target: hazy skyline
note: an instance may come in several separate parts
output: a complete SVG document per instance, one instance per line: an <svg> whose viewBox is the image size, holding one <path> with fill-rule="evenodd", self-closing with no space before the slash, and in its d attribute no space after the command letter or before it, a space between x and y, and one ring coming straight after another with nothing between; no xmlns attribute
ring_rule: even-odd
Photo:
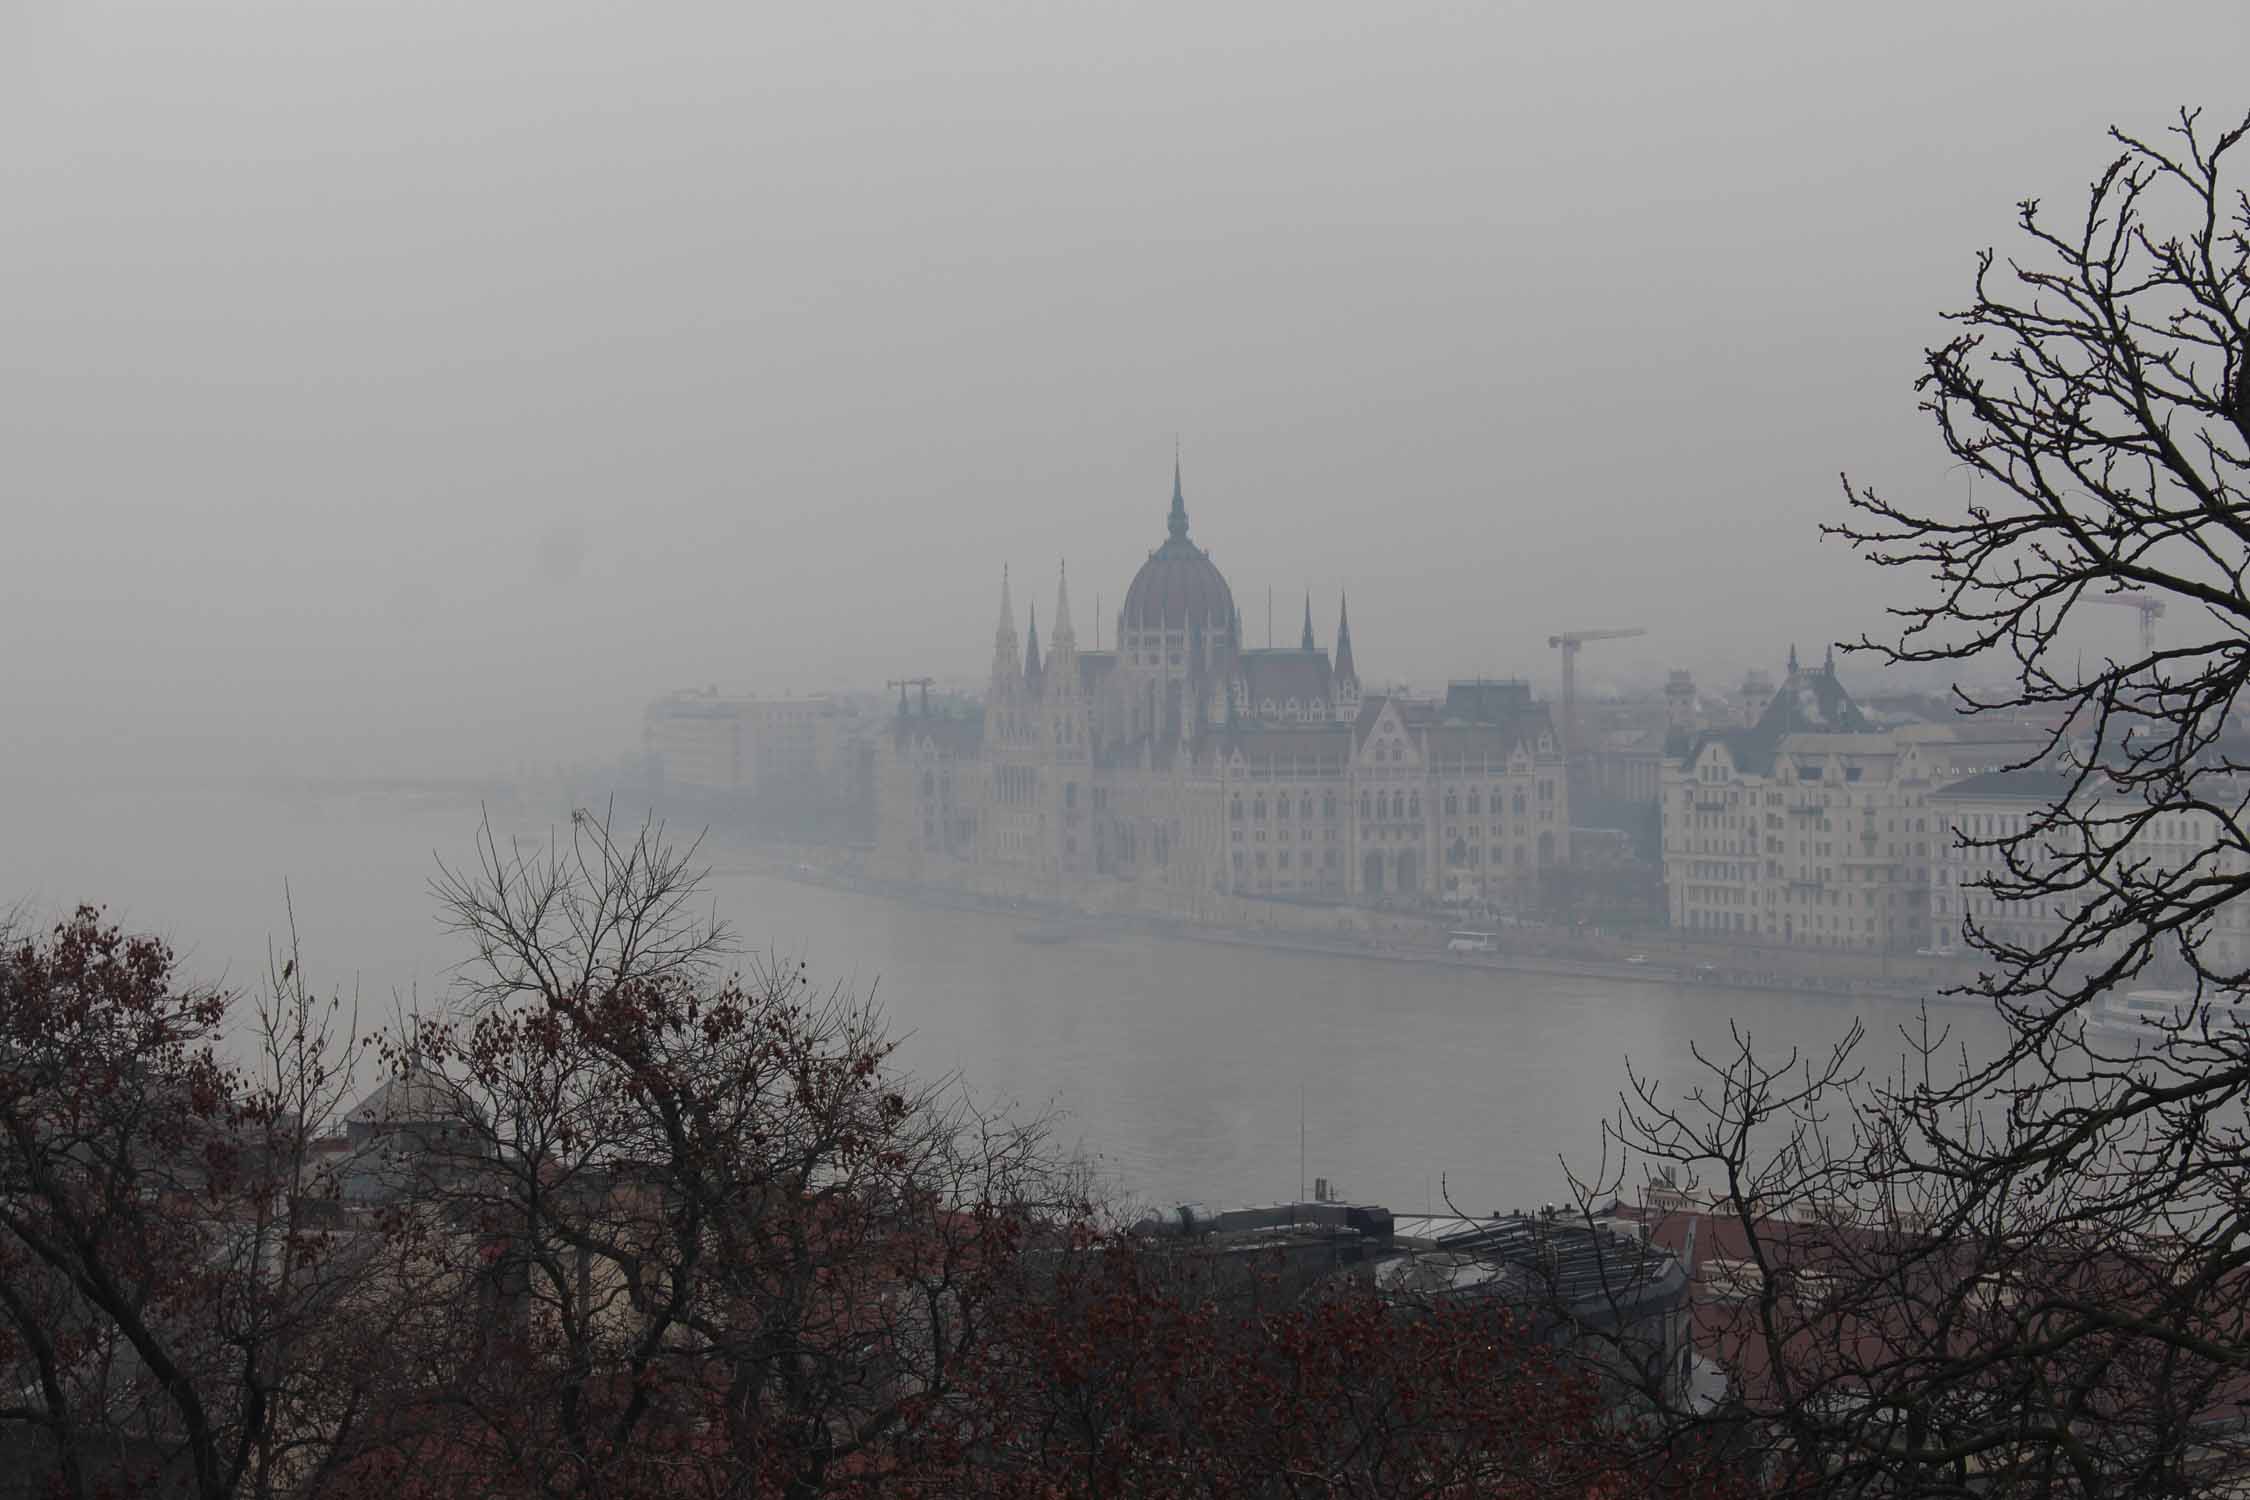
<svg viewBox="0 0 2250 1500"><path fill-rule="evenodd" d="M2238 115L2250 12L2225 0L2167 6L2138 49L2120 45L2115 6L1081 6L827 7L291 6L268 2L186 6L0 5L0 433L9 534L0 569L11 757L120 769L155 760L301 769L465 769L626 749L653 693L709 679L791 690L982 672L1002 560L1044 615L1066 556L1083 638L1159 539L1177 437L1195 533L1231 578L1255 643L1268 587L1288 636L1309 583L1323 641L1348 586L1360 667L1372 678L1551 672L1550 630L1637 623L1653 634L1609 648L1599 675L1742 665L1864 627L1912 581L1878 574L1813 533L1839 511L1836 471L1901 492L1960 486L1910 387L1985 245L2008 246L2017 199L2072 200L2109 155L2106 125L2158 133L2181 103Z"/></svg>

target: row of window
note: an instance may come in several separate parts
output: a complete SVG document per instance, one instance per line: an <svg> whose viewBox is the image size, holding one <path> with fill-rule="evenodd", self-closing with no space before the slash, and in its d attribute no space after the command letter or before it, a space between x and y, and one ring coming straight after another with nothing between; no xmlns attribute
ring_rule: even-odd
<svg viewBox="0 0 2250 1500"><path fill-rule="evenodd" d="M1292 863L1292 850L1274 850L1274 867L1283 870L1291 869ZM1329 849L1318 867L1333 870L1338 868L1340 863L1337 850ZM1251 867L1262 871L1268 867L1268 851L1257 850ZM1232 856L1232 863L1238 873L1246 868L1244 851L1237 849ZM1313 851L1305 850L1298 866L1306 869L1316 868Z"/></svg>
<svg viewBox="0 0 2250 1500"><path fill-rule="evenodd" d="M1360 798L1360 817L1364 820L1419 821L1423 815L1419 791L1362 791ZM1266 821L1270 805L1262 793L1247 801L1238 793L1230 800L1229 817L1231 821ZM1449 790L1442 799L1443 811L1449 818L1463 813L1478 817L1485 811L1484 799L1473 789L1464 798ZM1296 817L1308 819L1314 816L1314 798L1307 792L1293 801L1285 794L1276 798L1270 809L1277 817L1289 818L1294 807ZM1520 819L1528 815L1530 801L1520 788L1509 797L1507 810ZM1320 798L1320 815L1331 820L1337 816L1337 796L1331 791ZM1543 781L1537 786L1543 813L1552 809L1553 782ZM1503 797L1497 790L1490 797L1492 813L1503 812Z"/></svg>

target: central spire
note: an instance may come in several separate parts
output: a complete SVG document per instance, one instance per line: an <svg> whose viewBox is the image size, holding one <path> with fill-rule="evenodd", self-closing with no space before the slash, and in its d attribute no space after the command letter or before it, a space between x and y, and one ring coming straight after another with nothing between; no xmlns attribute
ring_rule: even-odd
<svg viewBox="0 0 2250 1500"><path fill-rule="evenodd" d="M1052 633L1052 646L1058 650L1067 646L1075 648L1075 637L1067 588L1067 565L1063 564L1058 571L1058 589Z"/></svg>
<svg viewBox="0 0 2250 1500"><path fill-rule="evenodd" d="M1176 444L1174 486L1168 523L1169 537L1175 541L1185 541L1188 536L1188 522L1184 504L1179 453Z"/></svg>
<svg viewBox="0 0 2250 1500"><path fill-rule="evenodd" d="M1337 682L1357 682L1348 619L1348 597L1340 592L1339 626L1333 668L1333 676Z"/></svg>

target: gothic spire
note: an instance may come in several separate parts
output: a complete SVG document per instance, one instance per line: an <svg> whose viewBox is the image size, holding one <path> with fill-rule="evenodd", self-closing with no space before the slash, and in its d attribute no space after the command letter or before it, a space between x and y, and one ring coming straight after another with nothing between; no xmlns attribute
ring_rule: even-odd
<svg viewBox="0 0 2250 1500"><path fill-rule="evenodd" d="M1023 674L1026 685L1036 693L1041 677L1041 666L1036 621L1036 603L1031 606L1028 634L1023 665Z"/></svg>
<svg viewBox="0 0 2250 1500"><path fill-rule="evenodd" d="M1174 486L1168 523L1168 535L1174 541L1186 541L1188 534L1188 522L1184 504L1179 454L1176 445Z"/></svg>
<svg viewBox="0 0 2250 1500"><path fill-rule="evenodd" d="M1797 674L1800 669L1797 649L1795 643L1791 643L1787 664L1787 672L1791 675Z"/></svg>
<svg viewBox="0 0 2250 1500"><path fill-rule="evenodd" d="M1340 592L1340 614L1333 674L1336 680L1357 683L1353 659L1348 617L1348 597Z"/></svg>
<svg viewBox="0 0 2250 1500"><path fill-rule="evenodd" d="M1067 587L1067 562L1059 568L1058 589L1052 639L1055 650L1075 647L1075 638Z"/></svg>
<svg viewBox="0 0 2250 1500"><path fill-rule="evenodd" d="M1017 648L1017 637L1013 617L1010 583L1007 569L1004 564L1002 594L994 641L993 686L995 693L1002 692L1020 679L1020 661Z"/></svg>
<svg viewBox="0 0 2250 1500"><path fill-rule="evenodd" d="M1068 698L1076 696L1081 690L1080 668L1067 584L1067 567L1059 571L1057 595L1049 649L1043 664L1049 687L1055 696Z"/></svg>
<svg viewBox="0 0 2250 1500"><path fill-rule="evenodd" d="M1312 651L1316 649L1313 630L1310 592L1309 586L1306 595L1301 641L1301 650Z"/></svg>

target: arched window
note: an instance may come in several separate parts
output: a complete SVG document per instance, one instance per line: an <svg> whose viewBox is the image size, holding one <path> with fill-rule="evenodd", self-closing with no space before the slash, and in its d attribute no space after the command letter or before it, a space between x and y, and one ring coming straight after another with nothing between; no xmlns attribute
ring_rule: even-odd
<svg viewBox="0 0 2250 1500"><path fill-rule="evenodd" d="M1331 820L1336 816L1337 808L1337 801L1334 791L1324 793L1323 806L1323 816Z"/></svg>
<svg viewBox="0 0 2250 1500"><path fill-rule="evenodd" d="M1313 803L1309 792L1301 795L1299 807L1299 817L1310 820L1313 814Z"/></svg>
<svg viewBox="0 0 2250 1500"><path fill-rule="evenodd" d="M1370 819L1372 815L1370 794L1363 790L1360 800L1360 817L1364 820Z"/></svg>
<svg viewBox="0 0 2250 1500"><path fill-rule="evenodd" d="M1240 822L1243 818L1244 812L1243 801L1238 794L1231 799L1229 816L1231 821Z"/></svg>
<svg viewBox="0 0 2250 1500"><path fill-rule="evenodd" d="M1257 821L1264 821L1267 816L1267 805L1264 797L1262 794L1255 798L1253 806L1253 818Z"/></svg>
<svg viewBox="0 0 2250 1500"><path fill-rule="evenodd" d="M1408 810L1406 815L1409 820L1420 820L1421 812L1418 792L1410 795Z"/></svg>
<svg viewBox="0 0 2250 1500"><path fill-rule="evenodd" d="M1479 792L1473 788L1467 793L1467 804L1466 809L1469 815L1475 816L1481 812L1481 804Z"/></svg>
<svg viewBox="0 0 2250 1500"><path fill-rule="evenodd" d="M1449 788L1444 794L1443 803L1445 814L1449 817L1457 815L1459 811L1457 794Z"/></svg>

